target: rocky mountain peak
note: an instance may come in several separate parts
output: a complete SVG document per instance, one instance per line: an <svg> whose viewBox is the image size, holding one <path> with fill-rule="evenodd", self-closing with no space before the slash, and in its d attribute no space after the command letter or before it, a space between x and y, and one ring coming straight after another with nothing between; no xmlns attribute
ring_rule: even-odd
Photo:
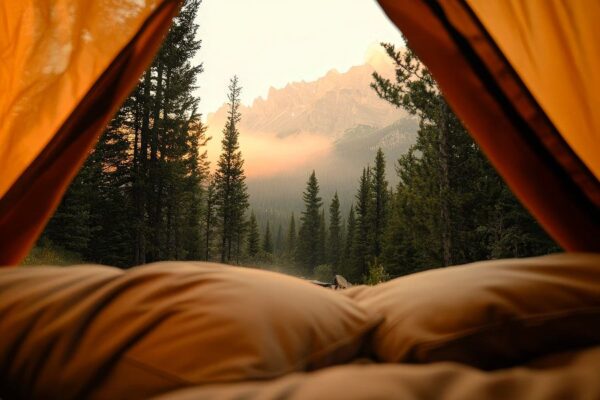
<svg viewBox="0 0 600 400"><path fill-rule="evenodd" d="M374 66L368 63L360 66L354 66L344 73L333 69L319 79L311 82L293 82L280 89L270 87L266 99L258 98L248 107L241 107L242 119L240 129L244 134L257 135L266 134L284 137L300 133L308 133L334 139L341 136L346 130L358 125L385 126L405 116L404 112L395 108L379 98L370 87ZM208 121L209 129L221 130L225 120L227 107L225 104L215 114L209 114ZM390 73L389 67L382 73Z"/></svg>

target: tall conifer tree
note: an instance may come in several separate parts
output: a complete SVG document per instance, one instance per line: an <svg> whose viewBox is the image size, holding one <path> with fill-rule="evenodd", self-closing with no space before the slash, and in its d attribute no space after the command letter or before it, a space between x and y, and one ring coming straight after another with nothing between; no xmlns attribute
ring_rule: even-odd
<svg viewBox="0 0 600 400"><path fill-rule="evenodd" d="M326 225L325 210L322 208L319 223L319 234L318 257L318 264L326 264L328 260L327 257L327 230Z"/></svg>
<svg viewBox="0 0 600 400"><path fill-rule="evenodd" d="M281 223L278 226L277 232L274 245L274 253L279 256L283 255L284 250L284 246L283 229Z"/></svg>
<svg viewBox="0 0 600 400"><path fill-rule="evenodd" d="M248 227L247 251L247 255L252 259L256 257L260 250L260 236L256 219L254 212L252 210L250 217Z"/></svg>
<svg viewBox="0 0 600 400"><path fill-rule="evenodd" d="M298 241L299 240L296 259L302 268L308 273L312 275L315 267L319 264L320 230L320 209L322 204L321 197L319 197L319 186L314 170L308 180L305 192L303 193L303 197L305 209L302 213L301 220L301 224Z"/></svg>
<svg viewBox="0 0 600 400"><path fill-rule="evenodd" d="M248 207L248 197L243 166L243 160L238 141L239 132L237 127L241 119L241 115L239 111L241 89L236 75L230 81L228 97L229 107L226 124L223 130L222 152L217 164L217 169L215 173L215 184L220 233L220 260L225 263L239 256L239 252L243 235L245 212Z"/></svg>
<svg viewBox="0 0 600 400"><path fill-rule="evenodd" d="M341 260L340 260L342 253L342 245L341 218L339 197L336 191L329 207L329 222L328 255L328 263L331 265L334 275L339 273L339 269Z"/></svg>
<svg viewBox="0 0 600 400"><path fill-rule="evenodd" d="M296 255L297 247L297 235L295 219L294 213L292 213L290 218L290 222L288 228L288 232L286 240L286 250L287 256L290 261L294 261Z"/></svg>
<svg viewBox="0 0 600 400"><path fill-rule="evenodd" d="M354 240L354 259L352 260L355 267L355 270L359 272L361 277L366 277L368 274L368 266L372 256L372 247L373 227L371 173L368 167L363 170L362 175L360 179L358 192L356 195L356 215L357 219L356 224L356 232Z"/></svg>
<svg viewBox="0 0 600 400"><path fill-rule="evenodd" d="M385 158L382 149L379 148L376 155L374 166L372 173L372 191L373 203L372 207L373 227L372 237L373 247L373 257L380 257L382 249L382 244L383 236L387 220L388 187L388 183L386 179L386 171Z"/></svg>
<svg viewBox="0 0 600 400"><path fill-rule="evenodd" d="M212 259L212 253L215 231L216 209L216 198L214 177L211 176L208 181L206 192L205 203L206 203L204 221L204 250L205 254L204 258L207 262Z"/></svg>
<svg viewBox="0 0 600 400"><path fill-rule="evenodd" d="M356 263L354 261L356 233L357 233L355 214L353 205L351 205L348 217L346 231L346 236L344 246L344 252L342 258L342 263L343 267L341 270L343 276L347 279L354 283L358 283L361 277L360 272L356 267Z"/></svg>
<svg viewBox="0 0 600 400"><path fill-rule="evenodd" d="M380 97L418 117L420 121L417 142L398 160L397 169L399 183L395 191L389 221L385 230L381 260L387 271L394 275L400 275L437 265L444 266L494 257L498 254L517 256L523 248L528 255L543 254L557 249L552 242L538 227L536 222L526 213L521 213L521 207L513 197L447 104L430 73L409 48L398 51L390 44L381 44L396 66L395 82L375 73L372 86ZM519 251L503 247L518 243ZM522 215L525 219L506 217L510 215Z"/></svg>
<svg viewBox="0 0 600 400"><path fill-rule="evenodd" d="M268 254L272 254L273 252L273 244L269 221L267 221L264 238L263 243L263 251Z"/></svg>

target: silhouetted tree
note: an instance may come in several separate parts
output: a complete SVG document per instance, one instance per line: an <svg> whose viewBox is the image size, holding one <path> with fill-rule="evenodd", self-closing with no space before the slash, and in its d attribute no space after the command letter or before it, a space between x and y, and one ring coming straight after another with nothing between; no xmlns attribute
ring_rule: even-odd
<svg viewBox="0 0 600 400"><path fill-rule="evenodd" d="M308 180L305 192L303 193L303 197L305 208L302 214L296 260L305 271L312 274L315 267L319 264L320 234L320 210L322 203L319 194L319 186L314 170Z"/></svg>
<svg viewBox="0 0 600 400"><path fill-rule="evenodd" d="M328 262L331 266L334 275L339 273L339 270L342 252L341 222L340 203L338 194L336 191L329 207L329 228L328 251Z"/></svg>
<svg viewBox="0 0 600 400"><path fill-rule="evenodd" d="M248 225L247 253L250 258L256 257L260 250L260 236L256 219L254 212L251 213Z"/></svg>
<svg viewBox="0 0 600 400"><path fill-rule="evenodd" d="M237 127L241 119L241 115L239 111L241 89L236 75L230 81L228 97L229 108L225 128L223 129L222 152L217 164L215 175L216 203L218 207L217 216L218 216L221 239L220 248L221 262L229 262L234 257L239 257L244 225L244 215L248 206L248 197L243 166L244 163L238 142L239 134Z"/></svg>

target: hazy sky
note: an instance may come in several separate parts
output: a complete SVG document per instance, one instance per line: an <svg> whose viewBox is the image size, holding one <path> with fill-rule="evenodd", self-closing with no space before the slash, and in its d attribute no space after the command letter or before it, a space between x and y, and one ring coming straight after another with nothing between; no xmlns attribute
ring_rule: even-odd
<svg viewBox="0 0 600 400"><path fill-rule="evenodd" d="M303 80L310 81L320 77L333 67L342 72L354 65L363 64L367 48L381 41L401 43L401 37L394 25L390 22L374 0L203 0L198 15L199 30L198 34L202 41L202 48L197 56L197 62L203 62L205 71L200 76L198 94L201 98L200 110L204 115L215 110L226 101L226 92L229 79L236 73L239 77L243 88L242 103L249 104L258 96L265 97L270 86L281 88L290 82Z"/></svg>

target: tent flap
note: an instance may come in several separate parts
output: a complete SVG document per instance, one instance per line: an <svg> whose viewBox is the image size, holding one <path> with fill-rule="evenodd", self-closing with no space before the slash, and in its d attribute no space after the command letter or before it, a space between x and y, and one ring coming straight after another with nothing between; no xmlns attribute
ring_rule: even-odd
<svg viewBox="0 0 600 400"><path fill-rule="evenodd" d="M407 37L408 43L434 75L451 106L516 195L555 240L568 251L600 251L600 157L600 115L592 109L594 104L600 104L598 78L592 71L600 69L598 53L600 6L584 2L573 2L514 0L495 2L483 0L420 0L408 2L379 0L388 15Z"/></svg>
<svg viewBox="0 0 600 400"><path fill-rule="evenodd" d="M139 77L152 60L180 5L180 0L116 1L62 0L11 0L0 6L0 20L5 21L4 33L0 38L0 50L4 62L0 68L3 91L0 101L0 234L0 265L13 265L21 261L33 245L107 123L137 82Z"/></svg>

